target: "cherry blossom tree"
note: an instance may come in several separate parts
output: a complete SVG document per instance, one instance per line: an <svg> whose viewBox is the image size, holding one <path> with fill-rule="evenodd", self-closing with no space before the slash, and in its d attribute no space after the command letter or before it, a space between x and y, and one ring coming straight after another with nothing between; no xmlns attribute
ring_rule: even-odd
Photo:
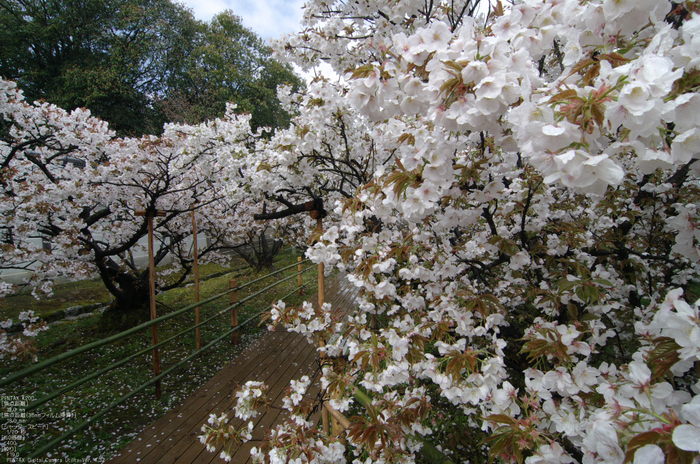
<svg viewBox="0 0 700 464"><path fill-rule="evenodd" d="M357 118L347 107L345 89L323 78L310 84L310 91L305 94L292 93L292 87L286 86L280 89L279 96L285 109L291 113L298 112L289 129L278 129L270 140L259 138L248 156L235 161L239 178L229 186L229 193L239 207L238 241L251 245L261 237L262 231L271 227L288 242L304 248L314 239L318 220L328 217L325 224L338 223L341 217L326 209L325 205L352 198L357 189L369 182L377 168L391 161L391 154L379 159L373 139L368 134L369 129L365 122ZM300 108L309 110L299 112Z"/></svg>
<svg viewBox="0 0 700 464"><path fill-rule="evenodd" d="M258 270L267 269L271 271L274 269L274 259L282 249L284 242L295 244L299 238L304 237L303 223L295 218L286 218L270 221L251 221L251 218L259 211L259 205L248 198L244 198L236 203L231 215L230 228L226 241L231 244L233 252L246 261L249 266Z"/></svg>
<svg viewBox="0 0 700 464"><path fill-rule="evenodd" d="M0 181L3 188L1 224L3 235L0 269L23 269L32 271L31 284L47 293L57 277L83 278L98 274L117 302L107 313L116 315L115 323L123 324L124 314L142 309L148 301L148 264L135 261L135 256L147 254L142 238L147 235L147 215L162 212L163 216L155 218L155 264L162 263L167 254L175 258L170 273L180 272L165 289L184 281L192 267L192 251L186 240L192 233L191 211L195 213L198 231L207 235L207 242L198 252L203 259L228 259L221 252L230 248L228 240L234 205L226 194L226 182L233 177L231 160L246 153L245 141L255 136L250 132L249 116L236 116L232 106L226 117L195 126L167 125L162 137L115 138L105 124L81 109L68 113L52 105L27 103L13 83L2 81L2 161ZM10 286L3 283L3 292L10 291Z"/></svg>
<svg viewBox="0 0 700 464"><path fill-rule="evenodd" d="M60 173L69 172L74 162L78 164L87 163L87 147L104 148L112 137L105 124L90 116L88 112L77 110L69 114L53 105L45 104L29 105L13 82L0 81L1 136L2 164L0 168L0 182L2 186L2 269L22 269L41 268L41 261L56 261L61 259L60 255L48 252L40 242L42 232L50 232L50 225L43 220L44 214L49 213L60 196L56 195L55 186ZM3 282L3 295L12 287Z"/></svg>
<svg viewBox="0 0 700 464"><path fill-rule="evenodd" d="M333 204L337 200L352 198L358 188L369 182L378 165L386 163L389 158L378 159L374 142L368 134L369 129L365 122L354 117L344 101L347 97L345 89L326 80L320 79L310 84L310 91L305 94L291 94L291 87L281 87L280 96L286 110L291 112L303 109L297 117L293 118L291 128L284 130L278 130L269 142L247 159L247 169L243 178L246 190L265 201L265 213L259 211L258 220L275 218L297 212L293 205L303 212L307 209L300 204L310 201L321 201L326 204ZM323 206L317 205L312 208L322 210Z"/></svg>
<svg viewBox="0 0 700 464"><path fill-rule="evenodd" d="M414 462L420 458L459 461L652 463L697 461L700 441L698 413L700 333L697 293L699 252L698 211L700 14L696 2L593 0L527 0L493 4L487 16L472 18L469 2L387 1L342 2L308 2L301 34L279 39L277 55L308 68L325 59L346 79L342 83L311 85L290 131L280 132L265 157L249 157L251 190L283 204L277 212L294 210L303 194L324 198L331 221L306 254L317 262L349 271L349 279L362 290L358 311L339 324L330 306L291 308L279 303L270 314L274 322L327 343L318 350L331 359L319 379L333 408L351 417L344 444L309 421L312 398L304 397L310 381L295 382L285 403L292 419L274 428L252 452L258 462ZM246 422L266 400L263 387L249 384L237 394L236 416ZM210 446L225 433L249 441L248 425L226 432L226 419L213 417L201 439ZM358 178L338 173L356 165L370 167ZM338 136L336 115L342 115L345 136Z"/></svg>

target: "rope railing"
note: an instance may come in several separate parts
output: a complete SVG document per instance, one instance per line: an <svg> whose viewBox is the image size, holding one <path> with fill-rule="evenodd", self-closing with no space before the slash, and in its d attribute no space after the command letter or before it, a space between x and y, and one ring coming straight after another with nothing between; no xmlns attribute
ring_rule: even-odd
<svg viewBox="0 0 700 464"><path fill-rule="evenodd" d="M296 266L298 271L289 276L278 280L262 289L255 292L218 311L212 316L152 345L146 347L97 371L72 382L26 405L24 411L31 411L86 383L98 378L156 349L176 340L189 333L215 320L234 308L242 307L246 303L282 284L296 278L317 266L311 265L302 270L301 265L310 261L305 260L283 268L251 281L147 322L104 339L92 342L31 366L19 372L0 380L0 387L5 387L62 362L89 351L112 344L129 336L141 332L148 328L218 300L232 293L244 289ZM71 436L86 428L113 409L149 387L157 384L168 375L224 339L247 325L269 309L266 308L226 331L204 346L179 361L164 371L148 380L113 402L94 415L67 431L40 448L33 451L27 458L32 459L46 453ZM279 299L284 300L308 285L303 284ZM7 422L7 418L2 417L0 424Z"/></svg>

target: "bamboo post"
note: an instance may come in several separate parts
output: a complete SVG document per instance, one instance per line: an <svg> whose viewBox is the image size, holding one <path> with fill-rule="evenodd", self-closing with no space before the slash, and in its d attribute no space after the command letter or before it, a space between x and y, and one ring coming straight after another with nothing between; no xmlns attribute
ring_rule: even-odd
<svg viewBox="0 0 700 464"><path fill-rule="evenodd" d="M334 413L338 413L334 409L330 408L330 404L329 406L330 410L329 411L331 415L331 420L332 436L336 437L336 436L340 435L341 431L342 431L340 422ZM336 393L335 395L334 393L333 398L337 397Z"/></svg>
<svg viewBox="0 0 700 464"><path fill-rule="evenodd" d="M329 433L329 413L328 409L324 407L322 410L322 418L323 430L328 437ZM324 360L326 359L325 353L321 353L319 357L321 358L321 363L325 364ZM320 340L320 346L324 346L323 340ZM324 394L324 400L326 399ZM326 404L324 401L324 405Z"/></svg>
<svg viewBox="0 0 700 464"><path fill-rule="evenodd" d="M328 410L325 406L323 409L322 407L322 425L323 431L326 436L330 436L329 418L329 414ZM324 407L327 403L324 402Z"/></svg>
<svg viewBox="0 0 700 464"><path fill-rule="evenodd" d="M348 419L341 413L332 408L328 402L324 402L323 405L324 409L327 409L330 415L333 419L339 426L337 430L335 428L332 432L333 436L338 436L342 430L346 430L350 427L350 423Z"/></svg>
<svg viewBox="0 0 700 464"><path fill-rule="evenodd" d="M156 319L155 273L154 250L154 246L153 242L154 238L154 232L153 219L154 215L161 217L165 216L165 211L156 211L150 214L146 211L135 211L136 216L146 216L148 223L148 244L149 266L149 278L150 306L151 320ZM154 377L160 375L160 361L158 348L153 348ZM152 325L152 342L154 346L158 343L157 324ZM161 382L159 379L155 384L155 392L157 400L161 398Z"/></svg>
<svg viewBox="0 0 700 464"><path fill-rule="evenodd" d="M200 283L199 279L198 252L197 229L194 209L191 211L193 234L193 247L195 290L195 302L199 304L200 298ZM201 321L200 307L198 305L195 310L196 338L196 349L201 351L201 331L198 325Z"/></svg>
<svg viewBox="0 0 700 464"><path fill-rule="evenodd" d="M301 261L302 263L302 258L300 255L297 260L298 262L297 270L298 272L298 285L299 289L298 291L299 295L303 295L303 291L302 287L303 287L302 266Z"/></svg>
<svg viewBox="0 0 700 464"><path fill-rule="evenodd" d="M148 240L149 258L150 304L151 320L156 319L155 278L154 250L153 237L154 232L153 227L153 215L148 215ZM158 348L154 348L153 352L154 370L154 376L158 376L160 373L160 364ZM157 324L152 325L152 340L154 346L158 343L157 328ZM157 399L161 399L161 383L159 379L155 385Z"/></svg>
<svg viewBox="0 0 700 464"><path fill-rule="evenodd" d="M234 290L229 296L230 297L231 311L231 329L235 328L238 324L238 305L234 305L237 301L237 291ZM239 331L237 330L231 333L231 344L239 344ZM237 286L237 280L229 280L229 289L235 289Z"/></svg>

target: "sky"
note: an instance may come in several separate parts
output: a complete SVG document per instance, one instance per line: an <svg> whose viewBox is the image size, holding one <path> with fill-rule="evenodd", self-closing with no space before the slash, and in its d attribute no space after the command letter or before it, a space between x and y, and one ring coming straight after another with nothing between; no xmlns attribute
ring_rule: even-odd
<svg viewBox="0 0 700 464"><path fill-rule="evenodd" d="M264 39L276 38L285 33L295 32L299 30L304 0L178 0L194 12L195 17L200 20L208 21L216 14L225 10L229 9L243 19L243 24Z"/></svg>

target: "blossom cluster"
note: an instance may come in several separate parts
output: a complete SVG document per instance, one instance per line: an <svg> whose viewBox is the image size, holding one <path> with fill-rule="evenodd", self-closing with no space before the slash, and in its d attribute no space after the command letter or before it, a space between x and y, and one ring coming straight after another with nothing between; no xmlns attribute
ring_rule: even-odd
<svg viewBox="0 0 700 464"><path fill-rule="evenodd" d="M21 334L15 335L8 335L6 330L13 327L13 322L11 318L0 322L0 358L7 356L24 360L31 360L36 361L38 357L38 353L33 339L41 332L48 329L46 322L34 315L34 311L21 311L17 318L21 324L22 328Z"/></svg>
<svg viewBox="0 0 700 464"><path fill-rule="evenodd" d="M520 0L494 3L484 15L468 1L378 0L312 0L306 5L303 32L274 41L276 55L307 69L325 59L343 79L317 78L301 96L282 88L279 97L295 115L291 126L268 137L250 131L248 116L234 114L196 126L167 125L162 136L120 139L83 109L68 113L49 104L25 102L15 84L0 80L0 113L7 129L0 144L1 269L32 268L35 287L47 291L59 275L78 277L133 267L131 256L146 223L133 212L150 208L170 212L156 227L162 252L183 251L192 209L206 225L214 252L227 237L259 236L267 225L253 221L250 214L273 213L277 232L288 228L297 244L309 243L308 258L348 273L346 278L362 291L358 307L343 324L330 306L273 307L272 320L317 342L329 360L318 379L334 407L352 416L343 444L307 419L309 379L294 382L283 405L293 413L252 451L256 460L268 462L415 462L417 454L474 462L484 453L505 463L690 462L699 456L698 373L692 369L700 352L697 298L700 264L699 212L700 150L700 15L697 2L658 0ZM201 438L211 448L224 443L224 459L231 456L229 444L251 439L249 426L230 428L227 416L213 417ZM238 395L237 420L249 420L266 400L263 385L249 384ZM316 213L288 223L278 219L310 202Z"/></svg>
<svg viewBox="0 0 700 464"><path fill-rule="evenodd" d="M334 207L307 255L314 261L349 272L347 278L362 290L358 311L336 329L330 312L276 307L277 319L292 329L310 334L326 329L337 336L322 350L337 362L323 368L321 382L339 409L356 413L347 432L346 460L357 462L413 462L418 453L440 452L454 461L471 461L482 452L504 462L689 462L698 457L698 375L693 369L699 347L696 298L699 266L698 203L700 18L696 2L593 0L525 0L494 4L486 17L468 9L468 3L373 0L361 2L308 2L303 32L276 40L276 55L307 69L324 58L344 80L317 79L303 96L286 98L299 109L290 129L278 132L265 156L253 155L246 163L259 167L249 190L288 202L313 193ZM334 441L310 425L290 422L299 446ZM288 442L275 441L275 431L265 447L256 450L257 459L270 463L288 454ZM420 414L407 407L429 398ZM304 462L323 458L309 453ZM478 435L485 448L473 445Z"/></svg>
<svg viewBox="0 0 700 464"><path fill-rule="evenodd" d="M287 423L278 425L269 431L265 441L268 447L272 444L274 448L269 452L258 446L252 448L251 454L255 462L267 461L273 463L292 463L337 464L345 462L344 455L344 446L337 439L329 443L322 439L309 439L308 428L313 429L313 424L306 420L302 412L307 401L305 395L311 383L311 379L307 375L297 380L293 380L287 390L287 394L283 401L282 408L290 412L290 419ZM272 402L266 395L267 388L261 382L248 381L236 391L234 409L237 418L244 422L235 425L225 413L219 416L212 414L207 423L200 428L203 433L199 438L201 443L205 445L208 451L215 452L217 444L223 445L224 449L219 456L228 462L240 444L253 440L254 423L250 420L258 415L256 409L262 406L269 407Z"/></svg>
<svg viewBox="0 0 700 464"><path fill-rule="evenodd" d="M230 424L228 416L224 414L218 416L211 413L207 423L201 427L202 435L198 436L200 442L205 446L207 451L212 452L216 452L218 444L224 448L218 456L225 461L230 462L236 450L236 447L251 440L254 426L250 421L247 426L237 428Z"/></svg>
<svg viewBox="0 0 700 464"><path fill-rule="evenodd" d="M268 327L272 330L277 325L281 325L289 331L305 335L309 342L313 343L322 340L328 340L332 337L334 333L341 330L342 325L338 320L337 315L334 315L330 304L325 302L319 311L315 311L313 305L307 301L303 303L301 307L296 307L288 306L281 300L272 306L270 313L270 323Z"/></svg>
<svg viewBox="0 0 700 464"><path fill-rule="evenodd" d="M181 272L183 280L192 266L192 250L185 238L191 236L194 218L199 233L207 235L208 241L200 241L199 259L224 263L231 255L221 251L259 236L272 225L249 221L250 204L245 193L236 187L243 158L257 149L256 139L262 138L262 132L251 133L250 115L237 115L235 105L230 105L225 117L197 125L167 124L159 137L117 138L104 122L79 109L69 112L48 103L28 103L15 83L3 80L0 84L0 118L5 126L0 146L0 272L20 271L37 296L51 293L51 287L58 278L80 279L99 275L117 299L129 290L123 287L130 279L119 277L120 273L132 273L138 280L140 264L133 257L146 254L144 237L147 232L147 220L139 211L159 211L168 213L154 221L156 264L168 255L175 256L170 272ZM0 286L0 296L13 292L13 286L4 282ZM286 222L274 224L279 234L285 233Z"/></svg>

